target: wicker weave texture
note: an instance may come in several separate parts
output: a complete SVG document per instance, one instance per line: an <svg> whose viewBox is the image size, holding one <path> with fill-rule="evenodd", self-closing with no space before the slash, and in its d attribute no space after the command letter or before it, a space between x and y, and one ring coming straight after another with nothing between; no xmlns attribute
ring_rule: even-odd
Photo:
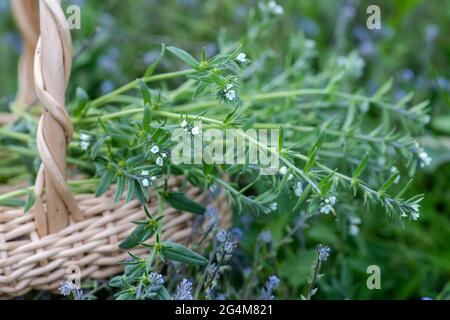
<svg viewBox="0 0 450 320"><path fill-rule="evenodd" d="M97 198L92 194L82 194L75 196L84 216L83 222L72 222L70 226L56 233L41 237L37 233L32 213L23 213L23 209L0 208L0 298L5 298L22 295L33 289L50 290L57 288L60 282L67 277L69 267L76 266L80 268L82 280L88 279L106 279L122 271L122 262L128 257L128 253L119 249L118 244L128 236L135 227L132 221L141 221L146 218L142 207L136 199L127 203L123 200L114 204L114 186L106 194ZM180 212L167 206L164 214L162 239L188 244L192 234L192 225L195 218L193 214ZM210 203L217 207L221 215L221 223L223 227L229 226L231 217L224 196L220 196ZM200 190L192 187L187 190L187 196L201 203L205 203L209 197ZM151 198L148 205L149 210L153 215L157 208L157 199ZM138 249L131 252L140 255L148 253L148 249Z"/></svg>

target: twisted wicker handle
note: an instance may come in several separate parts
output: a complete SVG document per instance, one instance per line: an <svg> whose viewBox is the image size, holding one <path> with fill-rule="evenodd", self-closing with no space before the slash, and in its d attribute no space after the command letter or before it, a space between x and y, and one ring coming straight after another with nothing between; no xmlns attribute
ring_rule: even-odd
<svg viewBox="0 0 450 320"><path fill-rule="evenodd" d="M34 0L11 0L11 7L16 23L22 34L23 44L23 51L19 60L18 77L18 91L15 103L26 107L30 105L36 100L36 96L34 84L33 69L33 64L35 51L39 36L39 24L38 1Z"/></svg>
<svg viewBox="0 0 450 320"><path fill-rule="evenodd" d="M37 132L37 147L42 163L37 176L35 188L36 201L34 209L36 227L41 236L50 233L54 233L68 226L70 213L77 222L83 218L78 206L66 183L66 146L72 140L73 126L65 107L65 92L70 75L72 60L70 30L61 7L60 0L39 0L40 28L40 36L37 46L34 61L34 76L36 93L43 106L43 113L40 119ZM45 188L46 211L43 203L44 189Z"/></svg>

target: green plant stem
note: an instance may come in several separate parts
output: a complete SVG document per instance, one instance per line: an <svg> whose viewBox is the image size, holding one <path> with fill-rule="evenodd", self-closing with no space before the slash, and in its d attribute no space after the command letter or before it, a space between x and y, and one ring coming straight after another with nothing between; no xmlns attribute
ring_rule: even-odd
<svg viewBox="0 0 450 320"><path fill-rule="evenodd" d="M1 128L0 129L0 136L2 136L14 139L22 142L27 143L31 142L32 140L29 135L23 133L15 132L14 131Z"/></svg>
<svg viewBox="0 0 450 320"><path fill-rule="evenodd" d="M103 96L96 99L91 102L91 106L95 108L107 103L113 98L122 94L123 93L138 87L138 79L130 82L118 88ZM164 80L170 79L183 76L189 75L198 72L193 69L189 69L185 70L160 74L144 78L141 79L147 83Z"/></svg>
<svg viewBox="0 0 450 320"><path fill-rule="evenodd" d="M29 192L35 191L34 190L34 186L29 186L31 187L24 188L10 192L0 196L0 203L5 201L23 196L24 196ZM98 182L98 179L94 178L90 179L80 180L73 180L68 182L68 186L76 188L77 187L89 185L94 184Z"/></svg>

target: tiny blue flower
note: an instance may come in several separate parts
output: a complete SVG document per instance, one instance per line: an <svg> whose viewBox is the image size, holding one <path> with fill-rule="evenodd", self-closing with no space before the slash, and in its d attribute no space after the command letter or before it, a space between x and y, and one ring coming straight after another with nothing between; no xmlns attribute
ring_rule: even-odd
<svg viewBox="0 0 450 320"><path fill-rule="evenodd" d="M232 241L227 241L224 246L224 251L228 254L232 254L233 251L235 246L235 243L231 242Z"/></svg>
<svg viewBox="0 0 450 320"><path fill-rule="evenodd" d="M223 243L227 240L228 236L228 233L224 230L222 229L218 231L216 235L216 239L219 243Z"/></svg>
<svg viewBox="0 0 450 320"><path fill-rule="evenodd" d="M260 233L259 238L263 243L270 244L272 241L272 232L267 230Z"/></svg>
<svg viewBox="0 0 450 320"><path fill-rule="evenodd" d="M164 280L162 274L151 272L148 277L149 283L149 290L153 292L155 292L159 290L164 284Z"/></svg>
<svg viewBox="0 0 450 320"><path fill-rule="evenodd" d="M75 285L73 283L66 281L62 282L61 282L59 287L58 289L61 295L65 296L69 296L72 292L72 291L76 289Z"/></svg>
<svg viewBox="0 0 450 320"><path fill-rule="evenodd" d="M183 279L181 283L177 286L177 290L175 296L174 294L173 300L193 300L192 289L192 282L186 279Z"/></svg>
<svg viewBox="0 0 450 320"><path fill-rule="evenodd" d="M320 244L317 246L317 250L319 257L319 261L321 261L323 262L327 260L330 254L331 250L328 246L325 246Z"/></svg>

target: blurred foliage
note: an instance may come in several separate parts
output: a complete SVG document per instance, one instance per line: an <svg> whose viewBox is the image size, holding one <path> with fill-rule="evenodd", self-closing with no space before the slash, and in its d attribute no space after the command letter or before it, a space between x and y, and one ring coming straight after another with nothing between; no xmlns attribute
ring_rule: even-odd
<svg viewBox="0 0 450 320"><path fill-rule="evenodd" d="M364 214L358 236L349 236L347 223L329 216L309 219L308 227L297 230L295 240L279 248L275 261L276 267L284 284L278 298L299 299L299 289L306 281L315 252L304 248L317 243L327 243L333 250L330 259L320 271L326 275L319 281L318 298L355 299L386 298L403 299L416 299L421 297L450 298L450 191L448 182L450 178L450 120L449 116L450 98L450 2L434 0L370 1L334 1L324 0L308 1L286 0L278 2L285 7L285 16L276 26L277 38L270 38L265 45L275 51L286 50L293 32L299 32L314 40L320 55L347 54L356 49L366 62L365 71L360 85L375 90L387 77L392 76L394 80L394 98L399 99L407 92L414 91L418 97L431 100L432 120L427 132L435 134L438 138L424 137L424 145L431 149L434 161L431 170L419 174L410 192L426 194L421 210L421 219L401 227L384 214ZM140 76L158 56L161 41L200 54L199 50L204 46L209 56L218 52L216 39L225 33L229 38L238 37L246 22L248 8L257 6L257 1L233 0L156 0L133 2L114 0L101 2L97 1L64 1L82 5L82 29L73 31L75 62L68 96L73 97L77 86L84 87L92 98ZM0 2L0 70L0 111L5 111L14 97L17 59L20 52L20 38L14 26L6 0ZM252 255L253 246L261 230L270 229L278 241L284 236L286 225L295 224L291 216L277 214L254 220L248 214L236 217L235 225L244 230L244 238L239 249L244 260L246 255ZM367 16L366 9L369 4L379 4L382 14L382 30L369 31L365 26ZM380 265L382 273L382 290L368 290L366 286L367 268L371 264ZM177 60L165 59L158 67L161 72L172 70ZM272 262L268 261L262 271L272 275ZM250 56L257 56L257 52L248 52Z"/></svg>

